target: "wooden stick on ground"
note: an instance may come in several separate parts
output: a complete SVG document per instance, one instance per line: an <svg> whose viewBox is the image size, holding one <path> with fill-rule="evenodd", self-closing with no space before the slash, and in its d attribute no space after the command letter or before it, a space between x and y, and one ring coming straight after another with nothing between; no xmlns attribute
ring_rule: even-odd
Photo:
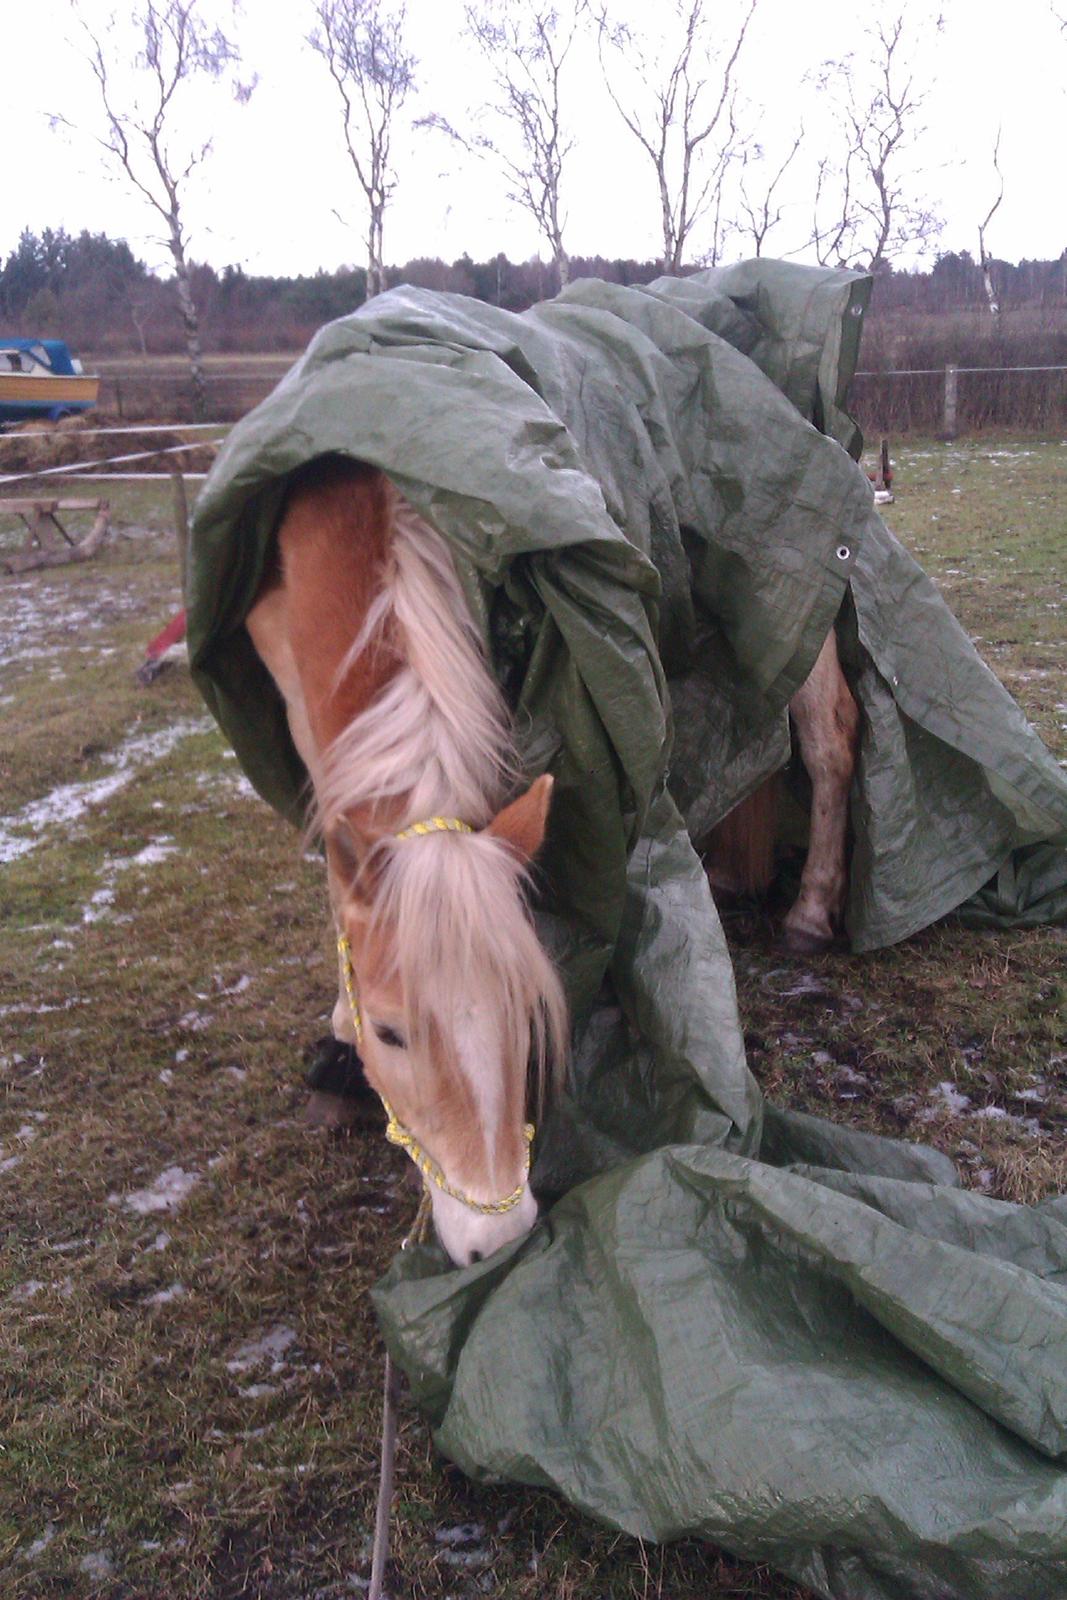
<svg viewBox="0 0 1067 1600"><path fill-rule="evenodd" d="M11 502L6 506L0 501L0 510L15 509L27 524L29 531L26 543L21 551L8 554L0 553L0 568L14 574L37 568L58 566L91 559L102 545L110 529L110 505L107 500L96 502ZM56 509L95 509L97 514L90 532L79 542L73 542L55 519ZM57 528L67 543L60 543L55 536ZM28 521L27 510L33 518L33 522Z"/></svg>
<svg viewBox="0 0 1067 1600"><path fill-rule="evenodd" d="M399 1377L394 1368L390 1356L386 1355L383 1394L383 1412L380 1479L375 1524L371 1574L368 1600L382 1600L385 1568L388 1555L391 1507L393 1494L398 1423Z"/></svg>

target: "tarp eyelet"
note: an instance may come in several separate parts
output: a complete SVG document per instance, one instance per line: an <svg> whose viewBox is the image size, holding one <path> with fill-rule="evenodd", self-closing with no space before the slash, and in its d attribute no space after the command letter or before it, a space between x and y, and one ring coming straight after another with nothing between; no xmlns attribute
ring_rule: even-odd
<svg viewBox="0 0 1067 1600"><path fill-rule="evenodd" d="M838 546L836 553L839 560L846 561L850 558L851 554L850 547L844 544Z"/></svg>

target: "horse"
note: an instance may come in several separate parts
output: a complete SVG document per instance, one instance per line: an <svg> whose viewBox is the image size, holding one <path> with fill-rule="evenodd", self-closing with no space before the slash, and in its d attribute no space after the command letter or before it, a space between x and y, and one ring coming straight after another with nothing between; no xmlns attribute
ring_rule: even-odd
<svg viewBox="0 0 1067 1600"><path fill-rule="evenodd" d="M812 955L828 949L840 934L848 885L848 801L856 766L861 714L841 667L835 633L832 627L806 680L789 701L789 715L811 790L808 846L797 896L782 922L780 942L791 955ZM702 852L709 881L717 898L765 894L775 871L779 774L775 774L731 810L709 835Z"/></svg>
<svg viewBox="0 0 1067 1600"><path fill-rule="evenodd" d="M565 1060L566 1010L561 983L535 932L525 885L544 836L553 779L546 774L505 804L517 770L507 709L482 654L445 542L377 471L336 458L322 458L294 478L279 525L276 560L246 621L254 645L284 698L293 740L311 779L315 825L324 837L330 897L339 939L340 986L332 1023L335 1037L358 1046L367 1078L387 1106L392 1137L416 1158L431 1191L435 1231L454 1262L467 1265L529 1231L538 1213L528 1182L527 1074L532 1052L536 1082L544 1086Z"/></svg>
<svg viewBox="0 0 1067 1600"><path fill-rule="evenodd" d="M522 790L508 711L471 618L446 542L378 469L337 456L323 456L293 476L281 514L274 559L245 622L254 645L284 699L292 738L310 777L313 825L324 838L330 900L338 937L339 987L332 1020L334 1038L358 1048L367 1079L387 1107L388 1135L412 1156L427 1182L436 1232L453 1262L467 1266L529 1231L538 1213L529 1183L528 1073L536 1102L558 1081L566 1059L568 1013L560 980L537 935L530 908L530 878L547 826L553 781L547 773ZM791 702L803 757L814 777L811 842L798 900L786 919L786 937L798 950L818 947L832 939L845 890L845 810L858 714L840 669L831 630L810 678ZM710 876L726 879L716 847ZM750 842L759 834L750 819L741 830Z"/></svg>

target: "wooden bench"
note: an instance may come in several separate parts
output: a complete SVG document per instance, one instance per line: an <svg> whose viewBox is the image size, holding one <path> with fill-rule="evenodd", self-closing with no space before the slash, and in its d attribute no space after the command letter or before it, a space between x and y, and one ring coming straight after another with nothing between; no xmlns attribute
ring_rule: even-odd
<svg viewBox="0 0 1067 1600"><path fill-rule="evenodd" d="M20 550L13 552L0 551L0 568L12 574L36 568L56 566L90 559L95 555L105 540L110 527L110 502L102 499L0 499L0 515L8 514L19 517L27 529L26 541ZM59 517L58 513L94 512L94 519L90 531L78 541L68 532Z"/></svg>

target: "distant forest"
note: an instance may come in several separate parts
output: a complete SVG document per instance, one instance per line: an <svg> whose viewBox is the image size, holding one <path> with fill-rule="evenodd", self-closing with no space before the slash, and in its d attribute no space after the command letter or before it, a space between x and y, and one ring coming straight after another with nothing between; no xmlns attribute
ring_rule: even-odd
<svg viewBox="0 0 1067 1600"><path fill-rule="evenodd" d="M955 362L994 365L1067 363L1067 251L1057 261L992 262L1000 315L990 315L980 268L967 252L942 254L928 271L898 271L887 267L878 273L863 353L863 366L876 369ZM61 228L35 235L27 229L0 269L0 334L65 338L86 363L107 356L179 354L185 347L172 280L152 274L123 241L84 232L74 238ZM191 272L205 350L217 353L291 352L300 349L319 326L360 306L366 295L366 271L359 266L292 278L250 275L239 268L196 265ZM426 256L386 270L388 287L407 284L468 295L516 312L559 291L554 266L537 260L515 263L502 254L478 263L465 255L450 263ZM659 262L574 256L570 264L571 278L593 276L623 284L643 284L661 274Z"/></svg>

